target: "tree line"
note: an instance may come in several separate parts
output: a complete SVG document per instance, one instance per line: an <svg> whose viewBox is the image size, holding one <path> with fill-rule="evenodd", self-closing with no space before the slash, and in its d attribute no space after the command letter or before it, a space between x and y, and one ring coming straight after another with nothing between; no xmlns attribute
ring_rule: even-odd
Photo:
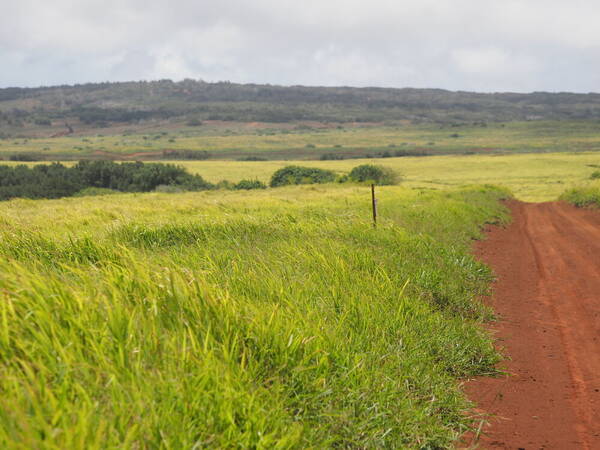
<svg viewBox="0 0 600 450"><path fill-rule="evenodd" d="M398 120L440 123L501 121L544 119L553 120L600 119L600 94L586 94L538 92L529 94L511 93L485 93L454 92L437 89L409 89L285 86L226 83L208 83L198 80L185 80L178 82L161 80L150 82L105 83L35 88L14 88L0 89L0 102L10 102L0 115L0 126L28 122L43 125L49 122L76 119L84 123L107 127L112 123L134 123L145 120L176 118L192 121L210 120L284 122L308 120L336 122L362 122ZM31 107L32 99L37 106Z"/></svg>
<svg viewBox="0 0 600 450"><path fill-rule="evenodd" d="M224 179L215 185L206 181L200 175L188 173L185 169L171 164L153 163L145 164L141 162L119 164L111 161L81 161L70 168L60 163L29 167L25 165L10 166L0 165L0 201L15 198L47 199L83 195L105 194L112 191L119 192L142 192L157 191L164 192L197 191L213 189L230 189L237 190L266 189L267 185L258 180L244 179L235 184ZM269 186L274 188L288 185L355 182L360 183L373 183L381 185L398 184L402 178L389 167L367 164L356 166L348 175L336 175L333 171L317 168L290 165L279 169L272 175Z"/></svg>
<svg viewBox="0 0 600 450"><path fill-rule="evenodd" d="M200 190L211 189L213 185L204 180L201 176L188 173L185 169L171 164L161 164L157 163L145 164L141 162L123 163L119 164L111 161L81 161L70 168L60 163L47 164L30 167L24 165L10 166L0 165L0 200L5 200L17 197L36 199L43 198L57 198L71 196L87 188L101 188L124 192L146 192L155 190L158 186L176 186L186 190Z"/></svg>

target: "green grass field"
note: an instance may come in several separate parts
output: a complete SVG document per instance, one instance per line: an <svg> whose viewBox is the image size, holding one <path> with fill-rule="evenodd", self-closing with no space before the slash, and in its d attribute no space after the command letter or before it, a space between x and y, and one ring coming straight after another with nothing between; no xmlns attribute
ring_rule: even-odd
<svg viewBox="0 0 600 450"><path fill-rule="evenodd" d="M376 230L371 225L369 188L357 186L320 185L247 192L215 191L179 194L130 194L50 200L14 200L0 203L0 447L5 448L281 448L380 447L447 448L472 422L458 382L465 377L493 372L497 356L479 323L489 315L476 298L487 290L491 272L468 255L471 242L483 224L506 219L498 200L507 194L490 188L452 189L442 192L396 187L379 188L380 222Z"/></svg>
<svg viewBox="0 0 600 450"><path fill-rule="evenodd" d="M444 190L472 184L492 184L506 187L511 190L516 197L524 201L547 201L556 200L564 191L586 183L590 176L600 165L600 154L592 152L586 153L566 153L495 155L453 155L429 157L410 157L375 159L355 159L336 161L169 161L175 164L180 165L214 183L224 179L235 182L245 179L257 179L267 183L275 170L287 165L296 164L333 170L340 174L347 173L354 167L360 164L378 164L390 167L402 174L404 179L402 186L411 188ZM1 162L8 165L24 164L15 162Z"/></svg>
<svg viewBox="0 0 600 450"><path fill-rule="evenodd" d="M445 189L472 184L491 184L504 186L510 189L517 198L526 201L545 201L556 200L565 190L578 185L589 178L590 174L600 166L600 153L556 154L528 154L484 156L478 155L462 156L411 157L358 160L326 161L275 161L253 162L231 161L210 161L176 162L192 172L200 174L209 181L214 182L224 179L236 181L246 178L256 178L266 183L274 171L288 164L297 164L334 170L339 173L347 173L355 166L366 163L373 163L391 167L404 176L403 186L421 189Z"/></svg>
<svg viewBox="0 0 600 450"><path fill-rule="evenodd" d="M491 316L477 299L489 289L491 271L470 256L470 246L485 224L508 220L499 200L510 194L499 184L526 201L555 200L567 189L566 199L575 203L598 192L590 175L599 169L600 154L590 152L418 157L330 161L194 161L176 162L210 181L252 179L267 181L276 169L294 163L348 173L356 164L375 163L394 168L405 177L400 186L379 187L379 226L374 230L370 220L370 192L367 186L339 184L301 186L242 192L221 190L173 194L160 193L75 197L56 200L13 200L0 203L0 427L0 447L5 448L260 448L449 448L464 431L477 424L460 389L461 379L494 372L498 356L480 324Z"/></svg>
<svg viewBox="0 0 600 450"><path fill-rule="evenodd" d="M234 159L250 155L257 155L270 159L316 159L326 154L361 155L386 152L427 150L431 154L498 153L600 151L600 124L595 121L533 122L491 123L486 126L464 125L457 126L421 125L394 126L349 124L338 127L295 125L221 123L204 125L200 127L166 127L156 126L145 131L139 127L130 131L121 127L108 128L100 134L71 136L52 138L14 138L0 140L0 157L7 158L11 155L26 152L35 152L46 158L73 158L112 155L116 157L134 154L137 158L168 150L185 150L208 151L211 159Z"/></svg>

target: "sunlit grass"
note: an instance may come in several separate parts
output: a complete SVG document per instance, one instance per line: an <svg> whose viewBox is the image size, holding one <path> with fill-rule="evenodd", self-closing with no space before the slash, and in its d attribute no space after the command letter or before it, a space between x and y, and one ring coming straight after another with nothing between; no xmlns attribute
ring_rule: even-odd
<svg viewBox="0 0 600 450"><path fill-rule="evenodd" d="M447 448L468 426L467 403L457 386L459 378L492 372L497 358L490 341L478 324L489 312L475 299L489 288L490 271L469 255L470 243L484 223L504 220L504 211L497 200L507 194L487 187L434 192L396 187L379 188L380 220L377 230L370 223L368 187L322 185L284 188L257 192L216 191L180 194L131 194L52 200L16 200L0 203L0 446L4 448L295 448L364 447Z"/></svg>
<svg viewBox="0 0 600 450"><path fill-rule="evenodd" d="M555 201L564 191L587 181L592 173L600 163L600 153L587 153L560 153L538 154L447 156L388 158L380 159L353 159L334 161L170 161L175 164L180 165L214 183L226 179L232 182L237 182L243 179L257 179L267 183L274 172L287 165L296 164L333 170L338 174L349 173L352 168L360 164L375 163L394 168L403 176L403 186L412 188L445 190L471 184L480 184L489 183L509 188L517 198L526 201ZM12 162L2 162L2 164L23 164Z"/></svg>
<svg viewBox="0 0 600 450"><path fill-rule="evenodd" d="M565 191L561 198L561 199L580 207L585 207L600 208L600 181L590 181Z"/></svg>
<svg viewBox="0 0 600 450"><path fill-rule="evenodd" d="M526 201L548 201L557 199L563 191L588 179L594 169L592 165L600 165L600 153L555 153L553 154L528 154L483 156L477 155L463 156L409 157L370 160L308 161L296 162L299 164L333 170L339 173L347 173L356 165L375 162L395 169L404 176L403 186L415 188L445 189L472 184L491 183L509 188L517 198ZM235 161L196 161L177 163L213 182L223 179L234 181L250 177L254 177L266 182L274 171L291 163L287 161L241 162Z"/></svg>

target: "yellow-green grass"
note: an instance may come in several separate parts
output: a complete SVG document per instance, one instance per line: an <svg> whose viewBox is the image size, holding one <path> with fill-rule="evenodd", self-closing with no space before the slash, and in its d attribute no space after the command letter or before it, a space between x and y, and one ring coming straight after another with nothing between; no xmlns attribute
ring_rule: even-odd
<svg viewBox="0 0 600 450"><path fill-rule="evenodd" d="M569 189L561 195L561 199L571 203L579 207L583 207L600 208L600 180L594 180L582 184Z"/></svg>
<svg viewBox="0 0 600 450"><path fill-rule="evenodd" d="M245 179L257 179L268 183L272 174L278 169L290 164L296 164L333 170L340 174L347 173L354 167L360 164L379 164L393 168L404 176L403 185L407 187L434 189L446 189L459 186L488 183L508 187L519 200L535 202L556 200L566 190L579 185L590 177L600 164L600 154L592 152L580 153L519 154L507 155L460 155L371 159L354 159L335 161L166 161L187 168L190 172L199 174L209 181L215 183L224 179L235 182ZM8 165L24 164L15 162L1 162ZM29 165L48 163L25 163Z"/></svg>
<svg viewBox="0 0 600 450"><path fill-rule="evenodd" d="M491 273L468 253L482 225L505 218L498 200L507 194L491 188L472 188L440 192L394 187L379 188L380 220L377 230L371 226L369 187L321 184L250 192L215 191L179 194L130 194L50 200L11 200L0 205L0 447L52 449L135 448L447 448L469 426L468 405L459 389L459 379L492 372L497 358L490 339L478 325L488 313L476 299L487 290Z"/></svg>
<svg viewBox="0 0 600 450"><path fill-rule="evenodd" d="M120 135L108 135L72 136L53 138L26 138L0 140L0 156L21 152L38 152L50 158L54 155L87 156L97 151L114 153L159 152L165 149L184 150L202 150L210 152L213 157L234 158L250 153L283 159L318 157L322 154L336 152L365 153L369 150L393 151L425 148L432 152L496 151L529 152L584 151L600 150L600 123L585 121L560 122L533 122L490 124L486 127L467 125L454 127L433 125L418 125L361 127L347 126L341 129L300 130L274 129L269 131L238 128L230 131L221 129L189 129L175 130L165 135L158 131L144 134Z"/></svg>
<svg viewBox="0 0 600 450"><path fill-rule="evenodd" d="M464 185L489 183L508 187L520 200L537 202L556 200L562 192L586 180L595 169L591 166L596 165L600 166L600 154L592 153L556 153L554 154L527 154L484 156L478 155L462 156L408 157L397 158L345 160L339 161L268 161L258 162L212 161L176 162L192 172L200 174L212 183L225 178L234 182L247 178L256 178L267 183L274 171L288 164L297 164L334 170L339 173L347 173L355 166L366 163L379 164L393 168L404 176L403 186L418 188L445 189Z"/></svg>

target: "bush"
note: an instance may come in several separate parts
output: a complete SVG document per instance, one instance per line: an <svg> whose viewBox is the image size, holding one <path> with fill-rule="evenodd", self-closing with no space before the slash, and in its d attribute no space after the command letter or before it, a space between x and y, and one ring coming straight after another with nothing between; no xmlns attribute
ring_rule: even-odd
<svg viewBox="0 0 600 450"><path fill-rule="evenodd" d="M600 179L600 171L595 171L591 174L590 178L593 179Z"/></svg>
<svg viewBox="0 0 600 450"><path fill-rule="evenodd" d="M287 166L276 171L273 175L270 182L270 187L275 187L287 185L310 184L324 183L333 182L336 177L333 171L316 168L297 166Z"/></svg>
<svg viewBox="0 0 600 450"><path fill-rule="evenodd" d="M175 186L184 190L206 190L214 187L198 175L189 174L185 169L169 164L144 164L140 162L118 164L111 161L81 161L71 168L58 163L47 165L38 165L31 168L24 165L19 165L14 167L0 166L0 201L16 197L35 198L55 198L71 196L87 188L97 188L128 192L146 192L154 190L160 185Z"/></svg>
<svg viewBox="0 0 600 450"><path fill-rule="evenodd" d="M235 184L233 188L237 190L243 190L262 189L266 189L267 187L264 183L258 180L249 180L245 179Z"/></svg>
<svg viewBox="0 0 600 450"><path fill-rule="evenodd" d="M400 178L398 174L390 168L371 164L365 164L353 168L349 175L351 181L365 183L371 183L381 185L390 185L399 184Z"/></svg>

